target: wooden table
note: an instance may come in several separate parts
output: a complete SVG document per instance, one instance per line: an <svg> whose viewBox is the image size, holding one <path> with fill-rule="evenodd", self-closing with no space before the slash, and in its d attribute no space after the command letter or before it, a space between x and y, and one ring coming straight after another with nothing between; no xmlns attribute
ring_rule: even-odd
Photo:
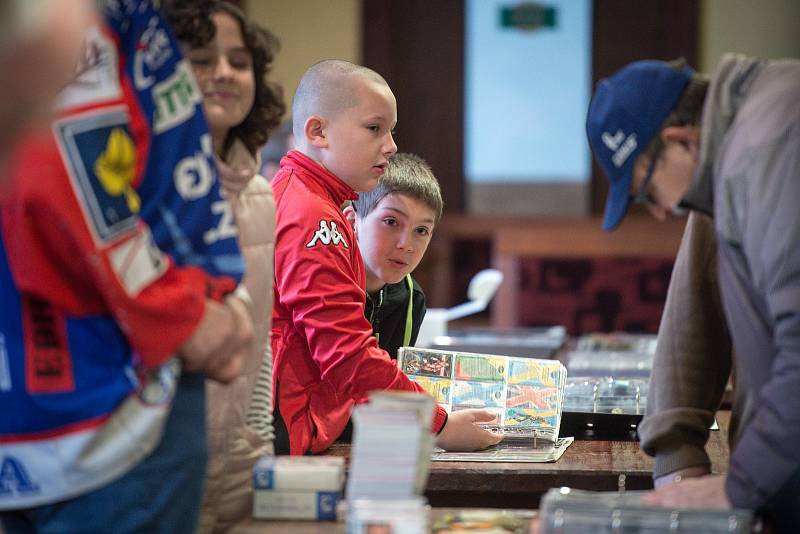
<svg viewBox="0 0 800 534"><path fill-rule="evenodd" d="M342 522L324 521L320 522L310 521L279 521L275 520L271 521L251 519L247 524L242 526L234 531L237 534L346 534L346 525Z"/></svg>
<svg viewBox="0 0 800 534"><path fill-rule="evenodd" d="M343 522L326 521L322 522L300 521L272 521L252 520L242 527L235 530L235 534L345 534L347 525ZM430 513L430 520L432 524L445 517L446 514L457 513L458 509L446 508L433 508ZM535 511L527 511L525 517L535 517L538 513Z"/></svg>
<svg viewBox="0 0 800 534"><path fill-rule="evenodd" d="M529 509L538 508L540 496L550 488L565 486L587 490L610 491L619 489L622 474L626 490L652 489L653 459L645 455L639 448L639 441L624 441L579 440L574 442L557 462L545 463L432 462L426 495L433 507L488 507ZM712 472L727 473L729 454L727 431L731 412L717 413L720 430L711 432L706 448L712 461ZM336 445L330 449L330 454L349 457L350 449L349 445Z"/></svg>
<svg viewBox="0 0 800 534"><path fill-rule="evenodd" d="M529 509L537 508L542 494L552 487L568 486L579 489L612 491L619 489L620 475L624 475L625 488L631 490L652 488L652 476L653 460L640 451L638 441L600 441L582 440L574 442L557 462L536 464L520 463L432 462L426 495L431 505L436 508L446 507L453 508L487 507ZM245 533L330 534L345 534L345 523L292 521L253 521L240 531ZM712 462L712 473L727 473L729 456L728 431L730 412L721 410L717 415L720 431L712 431L706 447ZM349 445L334 445L328 454L350 457Z"/></svg>

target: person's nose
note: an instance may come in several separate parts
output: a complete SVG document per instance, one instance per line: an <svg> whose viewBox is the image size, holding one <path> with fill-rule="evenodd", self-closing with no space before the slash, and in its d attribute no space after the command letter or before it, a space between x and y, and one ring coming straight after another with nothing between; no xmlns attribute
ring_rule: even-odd
<svg viewBox="0 0 800 534"><path fill-rule="evenodd" d="M391 132L387 132L387 136L383 151L384 156L388 158L396 153L397 153L397 146L394 140Z"/></svg>
<svg viewBox="0 0 800 534"><path fill-rule="evenodd" d="M397 244L397 248L409 252L413 252L414 248L413 241L413 237L410 232L402 232L398 240Z"/></svg>
<svg viewBox="0 0 800 534"><path fill-rule="evenodd" d="M230 64L227 59L223 55L217 59L215 67L214 74L215 79L222 80L229 80L232 76L233 70Z"/></svg>

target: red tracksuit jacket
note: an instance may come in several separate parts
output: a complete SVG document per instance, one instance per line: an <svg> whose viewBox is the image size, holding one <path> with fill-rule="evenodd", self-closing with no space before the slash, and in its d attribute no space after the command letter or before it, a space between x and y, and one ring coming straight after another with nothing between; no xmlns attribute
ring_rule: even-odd
<svg viewBox="0 0 800 534"><path fill-rule="evenodd" d="M364 313L365 299L365 268L355 237L340 208L344 201L357 198L357 194L342 181L300 152L292 151L281 162L281 169L272 182L276 203L275 290L272 337L275 388L280 415L288 428L291 454L317 453L326 450L345 428L354 404L365 402L370 391L391 389L423 392L422 388L408 379L396 366L387 353L379 348ZM446 420L446 411L438 405L431 430L439 431Z"/></svg>

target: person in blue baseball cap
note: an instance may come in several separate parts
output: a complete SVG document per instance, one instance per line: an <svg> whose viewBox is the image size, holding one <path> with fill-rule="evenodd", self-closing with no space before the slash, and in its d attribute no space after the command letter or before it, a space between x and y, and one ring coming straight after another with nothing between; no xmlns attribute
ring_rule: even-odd
<svg viewBox="0 0 800 534"><path fill-rule="evenodd" d="M587 132L592 149L610 183L603 224L604 230L612 230L618 226L632 201L645 201L658 219L665 217L667 211L675 209L680 198L675 187L671 187L664 206L656 201L648 187L662 148L677 146L687 149L683 155L697 160L698 123L708 80L680 61L672 63L651 60L632 63L612 76L600 82L591 103L587 121Z"/></svg>
<svg viewBox="0 0 800 534"><path fill-rule="evenodd" d="M709 80L681 64L652 61L634 62L599 83L588 112L587 131L590 145L610 183L603 227L610 231L620 223L632 202L643 202L654 216L662 220L671 213L693 210L674 269L659 336L659 348L650 382L654 400L641 427L643 450L656 458L656 490L645 498L651 503L674 507L741 508L761 513L774 532L795 532L800 519L800 364L800 217L800 60L768 60L726 54ZM710 419L718 404L732 364L736 379L731 430L731 460L727 475L711 475L704 447ZM726 339L732 342L734 357L707 357L709 353L730 352Z"/></svg>

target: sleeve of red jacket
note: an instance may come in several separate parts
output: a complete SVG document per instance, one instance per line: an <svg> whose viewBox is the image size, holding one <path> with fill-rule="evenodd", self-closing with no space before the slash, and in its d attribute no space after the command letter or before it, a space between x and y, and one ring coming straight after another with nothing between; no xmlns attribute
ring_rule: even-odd
<svg viewBox="0 0 800 534"><path fill-rule="evenodd" d="M15 188L2 204L2 230L16 284L20 290L45 298L63 309L66 314L76 316L112 314L145 367L156 366L175 353L194 331L204 312L206 296L210 293L221 293L232 290L235 284L233 280L215 280L199 268L179 268L153 244L149 228L140 220L129 230L107 243L102 243L92 236L89 221L66 174L52 135L48 132L41 132L23 139L15 153L12 166Z"/></svg>
<svg viewBox="0 0 800 534"><path fill-rule="evenodd" d="M295 206L292 214L286 213L292 221L279 221L275 259L276 287L281 303L290 310L295 328L304 334L310 353L320 369L322 377L333 384L344 394L360 402L373 390L402 390L425 392L420 386L413 382L396 366L387 353L379 348L364 314L365 293L357 276L353 262L361 261L359 252L341 215L333 210L308 210L301 206ZM329 225L334 221L345 239L326 243L313 239L323 220ZM439 433L447 418L445 410L438 404L431 430Z"/></svg>

